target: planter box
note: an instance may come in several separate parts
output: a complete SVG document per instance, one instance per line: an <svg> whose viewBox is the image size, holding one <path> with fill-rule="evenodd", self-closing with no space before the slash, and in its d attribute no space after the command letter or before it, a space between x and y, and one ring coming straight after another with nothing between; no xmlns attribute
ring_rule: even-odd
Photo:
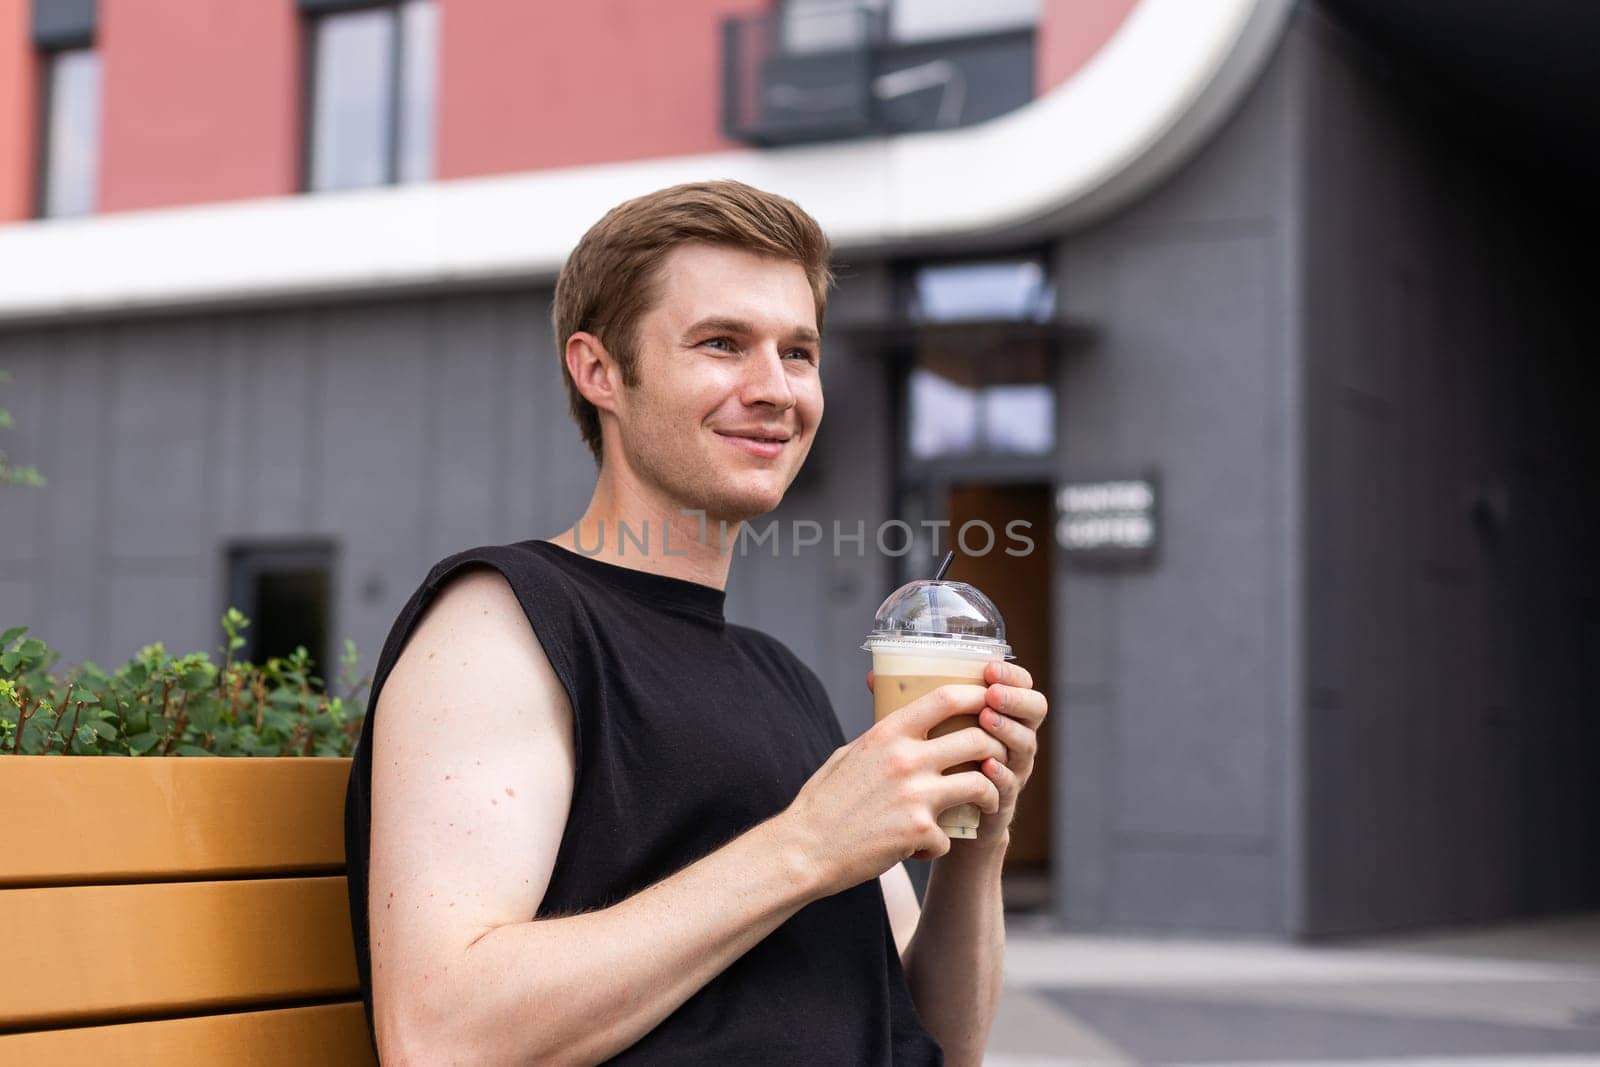
<svg viewBox="0 0 1600 1067"><path fill-rule="evenodd" d="M0 756L0 796L5 797L5 818L0 821L0 905L7 929L7 971L14 979L0 1005L0 1065L127 1062L374 1063L359 997L344 878L343 805L349 759L294 758Z"/></svg>

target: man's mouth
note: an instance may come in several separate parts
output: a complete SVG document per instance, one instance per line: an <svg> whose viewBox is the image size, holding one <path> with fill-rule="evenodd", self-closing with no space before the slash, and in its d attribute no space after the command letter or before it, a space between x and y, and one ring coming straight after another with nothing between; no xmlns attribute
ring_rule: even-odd
<svg viewBox="0 0 1600 1067"><path fill-rule="evenodd" d="M749 454L767 458L776 458L792 436L773 432L751 431L715 431L717 435L733 446Z"/></svg>

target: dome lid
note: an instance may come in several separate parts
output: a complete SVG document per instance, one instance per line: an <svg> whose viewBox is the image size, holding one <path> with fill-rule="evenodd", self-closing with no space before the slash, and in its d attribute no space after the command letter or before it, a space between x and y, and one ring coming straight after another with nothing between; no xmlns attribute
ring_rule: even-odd
<svg viewBox="0 0 1600 1067"><path fill-rule="evenodd" d="M991 658L997 646L1006 658L1010 658L1010 646L1006 643L1004 619L991 600L974 586L962 582L934 579L919 579L906 584L887 597L877 610L872 631L862 648L870 651L875 647L881 650L901 644L926 650L931 645L948 651L965 650Z"/></svg>

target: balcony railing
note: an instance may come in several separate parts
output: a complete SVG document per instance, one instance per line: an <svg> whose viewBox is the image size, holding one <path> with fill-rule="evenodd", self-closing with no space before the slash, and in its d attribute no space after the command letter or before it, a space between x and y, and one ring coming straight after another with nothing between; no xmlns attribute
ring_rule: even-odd
<svg viewBox="0 0 1600 1067"><path fill-rule="evenodd" d="M724 23L724 124L731 138L764 145L860 136L874 131L871 56L873 46L882 40L882 14L862 7L843 5L827 12L783 11L728 19Z"/></svg>
<svg viewBox="0 0 1600 1067"><path fill-rule="evenodd" d="M885 5L844 2L780 8L775 12L732 18L724 22L724 128L731 139L767 146L960 126L1014 109L1033 97L1033 30L1026 28L930 41L896 42L889 35Z"/></svg>

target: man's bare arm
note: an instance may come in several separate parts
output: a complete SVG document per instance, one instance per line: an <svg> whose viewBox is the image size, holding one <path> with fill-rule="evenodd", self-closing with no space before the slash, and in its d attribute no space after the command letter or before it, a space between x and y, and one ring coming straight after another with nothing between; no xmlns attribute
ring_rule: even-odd
<svg viewBox="0 0 1600 1067"><path fill-rule="evenodd" d="M879 877L896 948L903 961L908 947L915 933L920 920L921 908L907 870L903 864L897 863Z"/></svg>
<svg viewBox="0 0 1600 1067"><path fill-rule="evenodd" d="M811 895L808 865L771 827L759 827L716 853L611 909L568 917L530 922L546 891L568 814L575 768L568 699L503 577L481 570L450 584L424 617L384 686L374 732L372 830L369 902L375 1019L381 1058L387 1064L594 1062L626 1048L801 906Z"/></svg>

